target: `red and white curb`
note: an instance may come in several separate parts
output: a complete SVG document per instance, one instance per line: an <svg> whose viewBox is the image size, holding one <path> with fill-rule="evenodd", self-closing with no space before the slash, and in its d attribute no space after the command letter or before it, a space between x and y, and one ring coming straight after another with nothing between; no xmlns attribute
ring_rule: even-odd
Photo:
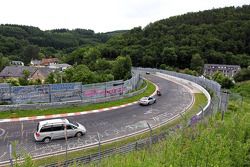
<svg viewBox="0 0 250 167"><path fill-rule="evenodd" d="M56 114L52 115L38 116L26 117L16 118L4 119L0 119L0 123L12 122L29 121L44 119L48 119L64 117L75 116L84 115L92 113L97 113L107 111L118 109L130 106L136 104L138 104L137 100L136 102L133 102L125 104L118 106L111 107L107 108L93 110L78 112L72 113ZM152 96L156 95L156 91L158 90L158 86L157 85L153 83L156 87L156 88L155 92L150 96Z"/></svg>

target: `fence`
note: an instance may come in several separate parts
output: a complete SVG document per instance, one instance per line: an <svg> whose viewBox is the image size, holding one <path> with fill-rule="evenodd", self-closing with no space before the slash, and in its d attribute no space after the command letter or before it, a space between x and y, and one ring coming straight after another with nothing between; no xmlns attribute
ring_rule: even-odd
<svg viewBox="0 0 250 167"><path fill-rule="evenodd" d="M212 115L219 110L217 110L217 107L220 102L217 98L212 98L211 103L207 109L203 111L203 109L198 110L197 113L201 110L201 115L195 115L188 120L184 125L180 124L158 134L153 135L152 131L153 131L149 124L148 132L149 131L151 131L150 136L146 138L138 140L120 147L115 147L103 150L99 148L99 151L88 155L68 160L64 161L60 163L55 163L44 166L46 167L68 167L72 165L74 165L78 166L92 162L101 161L101 159L109 157L118 154L126 154L133 151L137 151L142 149L146 149L151 147L151 145L167 139L169 135L170 134L174 133L176 130L185 128L193 125L196 124L201 121L206 117ZM105 144L100 141L101 144L99 146L100 148L102 143L103 144ZM182 120L185 121L187 120Z"/></svg>
<svg viewBox="0 0 250 167"><path fill-rule="evenodd" d="M51 84L40 85L24 86L12 86L9 84L3 83L5 84L0 84L0 102L6 102L12 104L21 104L46 103L69 102L76 101L93 102L104 99L112 99L112 97L122 97L128 93L132 91L141 85L142 81L139 74L135 74L131 79L125 81L121 80L102 83L82 85L82 83L73 83ZM0 105L0 108L7 108L5 107Z"/></svg>
<svg viewBox="0 0 250 167"><path fill-rule="evenodd" d="M120 147L116 147L103 150L101 148L104 143L105 145L105 141L101 141L99 137L96 137L98 142L95 145L99 147L98 151L92 154L68 160L66 159L60 163L55 163L47 165L46 167L69 166L74 164L79 165L91 162L97 161L101 161L102 158L105 158L111 156L115 154L125 154L129 152L146 148L151 147L151 145L167 138L170 132L175 132L175 130L189 126L193 125L202 120L207 116L212 115L219 110L224 105L228 102L224 102L220 97L216 96L221 94L220 93L216 91L220 91L220 86L213 82L202 78L201 79L193 76L188 76L184 75L183 77L185 77L193 80L197 83L202 83L208 88L215 92L214 96L212 96L211 103L205 109L201 107L200 108L196 113L200 113L201 114L196 114L189 119L187 120L183 118L184 125L177 125L174 127L166 131L165 130L157 134L153 135L153 130L149 124L148 123L148 128L144 129L151 132L149 137L147 138L141 139L131 143L125 145ZM141 69L137 69L136 73L143 72L150 70L152 72L159 72L159 70ZM162 71L161 72L166 74L168 72ZM171 76L176 75L176 73L170 73L174 75ZM235 96L236 98L239 96ZM207 82L209 83L204 83ZM95 135L98 136L100 135Z"/></svg>

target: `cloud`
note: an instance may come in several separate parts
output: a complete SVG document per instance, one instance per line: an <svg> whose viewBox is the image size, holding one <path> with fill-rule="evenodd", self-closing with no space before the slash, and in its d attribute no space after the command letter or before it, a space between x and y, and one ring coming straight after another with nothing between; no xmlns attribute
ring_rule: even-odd
<svg viewBox="0 0 250 167"><path fill-rule="evenodd" d="M136 26L145 26L151 22L170 17L171 16L196 11L221 7L228 6L239 6L245 4L249 4L248 0L104 0L31 0L1 0L0 13L1 18L0 23L3 24L9 23L36 26L44 30L58 28L67 28L71 29L76 28L82 28L95 30L97 32L102 32L125 29L130 29Z"/></svg>

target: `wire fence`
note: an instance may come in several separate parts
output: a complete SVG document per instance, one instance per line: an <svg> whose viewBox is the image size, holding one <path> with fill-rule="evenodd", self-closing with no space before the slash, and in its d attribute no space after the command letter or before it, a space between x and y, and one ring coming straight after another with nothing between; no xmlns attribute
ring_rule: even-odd
<svg viewBox="0 0 250 167"><path fill-rule="evenodd" d="M203 120L205 118L212 115L217 112L217 107L219 102L217 98L213 98L211 104L206 110L201 112L201 115L195 115L189 119L187 121L185 125L181 124L176 125L173 127L160 133L152 135L152 131L153 131L149 124L148 132L149 131L151 131L150 136L136 141L125 145L120 147L115 147L103 150L101 149L102 148L98 149L103 151L93 153L91 154L61 162L59 162L47 165L44 167L65 167L74 166L72 165L80 166L89 163L97 162L98 163L103 159L109 157L119 154L126 154L135 151L137 151L150 148L154 144L159 143L159 142L167 139L169 135L176 131L187 127L192 126ZM102 147L102 144L105 144L100 141L101 145L98 147ZM196 111L199 112L200 110Z"/></svg>
<svg viewBox="0 0 250 167"><path fill-rule="evenodd" d="M46 167L68 167L72 165L80 166L89 163L95 162L99 163L102 159L118 154L126 154L133 151L150 148L152 145L168 138L170 134L176 132L177 130L185 128L194 125L208 117L213 115L219 111L221 111L222 119L227 108L229 98L238 100L236 105L242 105L243 101L242 97L238 95L234 94L229 94L226 92L221 92L220 89L220 85L219 85L213 81L197 77L184 75L180 75L181 77L200 84L208 89L213 95L209 104L209 106L205 108L201 107L195 112L200 114L195 114L188 119L179 116L183 119L181 124L173 125L175 126L165 130L153 135L154 129L148 122L148 127L146 127L144 132L148 131L151 134L147 137L119 147L114 147L106 149L102 149L102 146L108 142L106 141L102 141L97 133L95 140L98 142L94 145L98 147L98 151L90 154L71 159L66 158L61 161L46 165ZM138 73L148 71L154 72L158 72L179 77L176 73L169 73L165 71L160 70L148 69L137 69L135 73L140 74ZM65 153L67 156L67 148ZM220 96L226 96L223 98Z"/></svg>
<svg viewBox="0 0 250 167"><path fill-rule="evenodd" d="M203 86L213 92L215 93L212 97L211 102L208 107L204 110L201 106L200 109L195 113L201 113L193 115L190 119L184 121L186 122L184 127L180 124L176 125L173 127L167 130L154 135L152 135L153 130L149 124L148 129L150 132L150 136L146 138L138 140L120 147L116 147L103 150L99 148L99 151L92 154L87 155L58 163L51 164L45 166L47 167L57 167L61 166L66 167L73 165L79 166L88 163L97 161L101 161L101 159L106 158L112 156L116 154L125 154L134 151L150 148L152 144L158 143L163 140L166 140L170 133L170 132L174 132L178 129L187 127L195 124L201 121L205 118L214 114L222 109L222 106L226 106L229 102L221 100L221 88L219 84L213 81L207 79L191 76L184 74L184 75L173 72L164 71L160 70L152 69L134 69L138 73L147 71L154 72L159 72L173 76L189 80ZM104 142L99 141L99 146L101 147Z"/></svg>

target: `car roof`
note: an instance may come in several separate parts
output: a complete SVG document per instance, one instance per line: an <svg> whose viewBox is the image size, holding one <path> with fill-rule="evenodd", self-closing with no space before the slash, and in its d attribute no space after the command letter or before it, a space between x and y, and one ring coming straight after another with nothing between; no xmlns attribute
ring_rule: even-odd
<svg viewBox="0 0 250 167"><path fill-rule="evenodd" d="M55 124L63 124L68 123L70 122L66 119L53 119L49 120L44 120L39 122L39 125L40 127L48 124L48 125Z"/></svg>

